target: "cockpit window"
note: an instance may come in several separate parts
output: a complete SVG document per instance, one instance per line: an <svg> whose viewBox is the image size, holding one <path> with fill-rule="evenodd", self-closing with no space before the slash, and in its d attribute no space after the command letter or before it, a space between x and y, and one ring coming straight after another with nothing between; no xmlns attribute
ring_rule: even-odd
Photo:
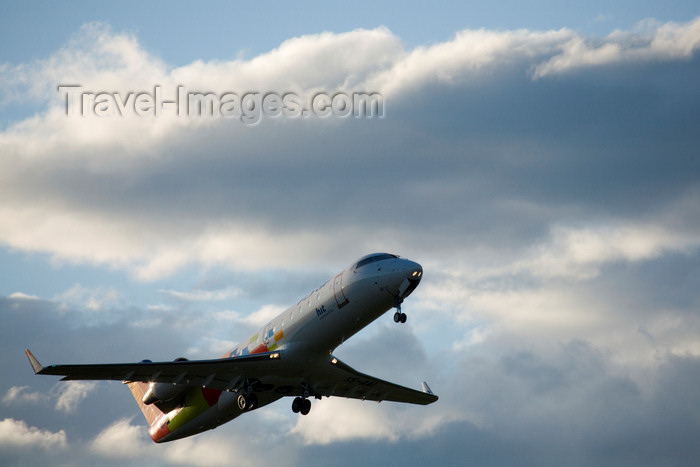
<svg viewBox="0 0 700 467"><path fill-rule="evenodd" d="M362 259L356 264L354 269L358 269L368 264L386 259L390 259L397 258L397 256L390 254L383 253L379 254L371 255Z"/></svg>

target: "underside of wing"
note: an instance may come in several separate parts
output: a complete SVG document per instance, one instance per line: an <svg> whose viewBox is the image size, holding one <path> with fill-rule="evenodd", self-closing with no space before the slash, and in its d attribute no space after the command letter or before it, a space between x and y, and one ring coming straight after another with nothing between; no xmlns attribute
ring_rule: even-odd
<svg viewBox="0 0 700 467"><path fill-rule="evenodd" d="M270 352L240 357L196 361L182 360L167 362L155 362L145 361L137 363L81 364L54 365L42 366L33 354L27 349L27 355L36 374L63 376L62 380L112 380L130 382L151 382L181 384L200 386L223 390L233 390L243 385L246 379L257 379L271 372L283 371L280 364L281 352Z"/></svg>
<svg viewBox="0 0 700 467"><path fill-rule="evenodd" d="M358 372L333 356L330 363L314 372L313 381L313 388L321 396L333 396L376 401L390 401L426 405L434 402L439 398L432 393L425 382L423 386L424 390L420 391L385 381L375 377Z"/></svg>

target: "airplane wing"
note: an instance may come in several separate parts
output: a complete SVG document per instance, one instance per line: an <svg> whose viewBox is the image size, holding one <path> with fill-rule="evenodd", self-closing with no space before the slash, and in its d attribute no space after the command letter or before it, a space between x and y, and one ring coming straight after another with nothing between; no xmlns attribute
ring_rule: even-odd
<svg viewBox="0 0 700 467"><path fill-rule="evenodd" d="M302 395L305 388L313 395L342 397L376 401L391 401L426 405L436 401L438 397L431 392L427 384L423 382L423 391L408 388L361 373L333 357L328 361L310 363L298 362L294 359L284 361L284 351L268 352L246 356L208 360L160 362L94 364L42 365L30 351L25 350L35 374L63 376L62 380L109 380L135 382L157 382L194 385L223 390L239 390L247 379L262 383L263 390L273 390L281 395Z"/></svg>
<svg viewBox="0 0 700 467"><path fill-rule="evenodd" d="M197 385L222 390L232 390L241 386L246 377L258 376L262 367L265 372L282 371L279 364L280 352L268 352L239 357L207 360L160 362L120 363L98 364L75 364L42 366L34 355L27 348L26 352L35 374L64 376L61 380L108 380L138 382L156 382ZM261 366L262 361L266 364Z"/></svg>
<svg viewBox="0 0 700 467"><path fill-rule="evenodd" d="M312 388L320 395L341 397L375 401L380 402L385 400L390 401L426 405L438 401L438 396L434 395L426 383L423 383L423 392L385 381L375 377L358 372L335 357L331 357L330 365L325 365L321 368L315 369L314 374L310 377Z"/></svg>

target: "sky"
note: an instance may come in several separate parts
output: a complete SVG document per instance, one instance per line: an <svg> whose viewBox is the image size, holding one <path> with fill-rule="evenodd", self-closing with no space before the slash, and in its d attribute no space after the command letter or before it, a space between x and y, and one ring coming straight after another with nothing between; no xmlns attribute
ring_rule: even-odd
<svg viewBox="0 0 700 467"><path fill-rule="evenodd" d="M700 459L700 181L700 9L696 2L502 2L483 3L356 3L352 6L318 3L245 5L222 2L195 7L183 2L102 4L33 2L3 5L0 29L0 315L0 463L10 465L259 465L262 458L292 465L513 465L688 465ZM383 250L422 263L425 279L403 306L409 322L396 326L389 312L339 347L334 354L360 371L416 389L424 379L441 399L428 407L334 399L316 401L308 417L295 416L284 399L207 433L156 446L129 391L117 382L64 382L34 375L23 352L29 347L44 364L211 358L219 356L362 255ZM210 96L212 108L171 104L181 93ZM354 95L375 96L378 111L368 115L352 105Z"/></svg>

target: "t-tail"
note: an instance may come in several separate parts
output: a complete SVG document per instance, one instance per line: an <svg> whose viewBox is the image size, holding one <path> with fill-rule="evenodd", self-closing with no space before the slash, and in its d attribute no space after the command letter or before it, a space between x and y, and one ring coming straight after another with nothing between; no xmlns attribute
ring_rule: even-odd
<svg viewBox="0 0 700 467"><path fill-rule="evenodd" d="M192 429L191 422L210 409L218 405L222 391L199 386L181 385L175 385L163 383L126 382L149 425L149 434L154 441L158 443L181 438L189 435ZM172 398L164 401L163 390L169 392ZM205 428L214 428L217 423ZM200 426L199 432L204 428Z"/></svg>
<svg viewBox="0 0 700 467"><path fill-rule="evenodd" d="M149 433L154 441L158 443L158 439L153 437L154 431L154 427L159 420L163 417L164 413L154 404L147 405L143 402L144 398L148 392L150 387L149 383L135 382L128 382L127 384L133 395L149 426Z"/></svg>

